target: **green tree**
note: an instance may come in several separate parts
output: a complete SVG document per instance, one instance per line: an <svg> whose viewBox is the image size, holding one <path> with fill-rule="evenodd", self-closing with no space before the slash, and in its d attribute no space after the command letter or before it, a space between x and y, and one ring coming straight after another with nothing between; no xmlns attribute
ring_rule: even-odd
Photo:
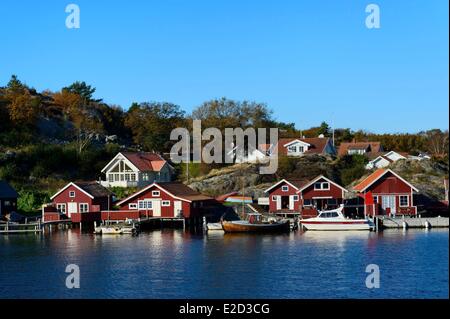
<svg viewBox="0 0 450 319"><path fill-rule="evenodd" d="M171 103L161 102L155 102L149 103L133 103L126 114L125 121L125 126L130 129L134 142L142 146L147 151L168 151L172 142L170 140L170 134L173 129L182 126L184 127L186 124L184 120L184 113L179 106Z"/></svg>
<svg viewBox="0 0 450 319"><path fill-rule="evenodd" d="M100 99L94 100L93 97L94 92L95 93L96 89L90 85L86 84L86 82L82 81L83 82L77 81L67 87L65 87L61 90L66 90L72 93L74 93L78 95L83 99L84 103L96 102L100 102L102 100Z"/></svg>

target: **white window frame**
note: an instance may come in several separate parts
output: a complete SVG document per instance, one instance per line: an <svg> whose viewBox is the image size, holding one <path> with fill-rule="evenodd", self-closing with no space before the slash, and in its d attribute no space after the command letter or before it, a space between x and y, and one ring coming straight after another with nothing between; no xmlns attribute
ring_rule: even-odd
<svg viewBox="0 0 450 319"><path fill-rule="evenodd" d="M287 185L283 185L281 188L282 191L284 192L288 192L289 190L289 186Z"/></svg>
<svg viewBox="0 0 450 319"><path fill-rule="evenodd" d="M293 195L293 201L298 201L299 200L299 196L297 195Z"/></svg>
<svg viewBox="0 0 450 319"><path fill-rule="evenodd" d="M71 198L75 198L76 196L76 192L74 191L69 191L69 197Z"/></svg>
<svg viewBox="0 0 450 319"><path fill-rule="evenodd" d="M143 200L138 200L138 210L152 210L153 208L152 201L149 199L145 199ZM142 203L142 207L141 205Z"/></svg>
<svg viewBox="0 0 450 319"><path fill-rule="evenodd" d="M136 203L129 203L129 206L128 204L129 209L137 209L138 208L138 204Z"/></svg>
<svg viewBox="0 0 450 319"><path fill-rule="evenodd" d="M409 196L407 195L399 195L399 207L407 207L411 206L409 204ZM402 197L406 197L407 201L407 204L406 205L402 205L401 199Z"/></svg>
<svg viewBox="0 0 450 319"><path fill-rule="evenodd" d="M330 183L328 182L317 182L315 183L314 184L314 190L322 191L323 189L323 191L330 190ZM320 185L320 188L315 187L318 185ZM327 185L327 188L324 188L324 185Z"/></svg>
<svg viewBox="0 0 450 319"><path fill-rule="evenodd" d="M277 201L278 197L278 195L273 195L272 197L272 201Z"/></svg>
<svg viewBox="0 0 450 319"><path fill-rule="evenodd" d="M57 211L63 214L66 214L67 212L66 207L66 203L57 203L56 207ZM61 209L62 208L64 209Z"/></svg>
<svg viewBox="0 0 450 319"><path fill-rule="evenodd" d="M155 197L159 197L160 195L160 191L158 190L154 190L156 191L152 191L152 196Z"/></svg>
<svg viewBox="0 0 450 319"><path fill-rule="evenodd" d="M87 203L79 203L79 212L82 213L88 213L89 211L89 204ZM86 211L83 211L82 206L86 206Z"/></svg>
<svg viewBox="0 0 450 319"><path fill-rule="evenodd" d="M171 206L171 204L170 200L164 200L161 202L161 206L163 207L167 207Z"/></svg>
<svg viewBox="0 0 450 319"><path fill-rule="evenodd" d="M312 199L304 199L303 206L310 207L314 206L313 205L313 203ZM305 202L306 200L310 201L310 204L306 204Z"/></svg>

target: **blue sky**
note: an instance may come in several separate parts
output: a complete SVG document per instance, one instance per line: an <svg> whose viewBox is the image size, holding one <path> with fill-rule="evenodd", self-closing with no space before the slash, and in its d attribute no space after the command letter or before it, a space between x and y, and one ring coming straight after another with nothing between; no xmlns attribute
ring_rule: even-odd
<svg viewBox="0 0 450 319"><path fill-rule="evenodd" d="M323 119L336 127L348 127L376 132L414 132L431 128L448 128L448 53L448 0L371 1L347 0L273 1L211 0L110 1L75 0L33 1L18 0L0 2L0 85L4 85L12 73L38 90L56 90L77 80L84 80L97 88L96 96L127 109L133 101L168 101L178 104L188 112L206 100L224 96L232 99L265 102L272 108L278 121L294 122L301 129L320 124ZM370 3L378 3L381 13L381 29L367 29L365 25L365 7ZM67 29L65 8L68 3L77 3L81 11L81 29Z"/></svg>

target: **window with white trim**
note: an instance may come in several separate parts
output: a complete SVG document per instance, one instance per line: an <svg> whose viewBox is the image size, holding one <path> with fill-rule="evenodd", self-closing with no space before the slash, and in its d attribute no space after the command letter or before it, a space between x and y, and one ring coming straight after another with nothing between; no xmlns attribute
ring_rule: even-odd
<svg viewBox="0 0 450 319"><path fill-rule="evenodd" d="M150 200L139 200L138 203L138 209L141 210L152 209L152 201Z"/></svg>
<svg viewBox="0 0 450 319"><path fill-rule="evenodd" d="M137 209L138 207L137 203L130 203L129 205L129 209Z"/></svg>
<svg viewBox="0 0 450 319"><path fill-rule="evenodd" d="M86 203L80 203L79 205L79 209L80 213L87 213L89 210L89 205Z"/></svg>
<svg viewBox="0 0 450 319"><path fill-rule="evenodd" d="M283 187L281 188L283 192L287 192L289 189L290 188L286 185L283 185L285 186L281 186Z"/></svg>
<svg viewBox="0 0 450 319"><path fill-rule="evenodd" d="M299 196L297 195L293 195L293 201L298 201L299 200Z"/></svg>
<svg viewBox="0 0 450 319"><path fill-rule="evenodd" d="M273 201L277 201L277 195L273 195L272 198Z"/></svg>
<svg viewBox="0 0 450 319"><path fill-rule="evenodd" d="M67 213L66 212L66 204L64 203L60 203L56 205L57 211L63 214Z"/></svg>
<svg viewBox="0 0 450 319"><path fill-rule="evenodd" d="M297 152L297 148L294 144L294 146L288 146L288 152L291 153L295 153Z"/></svg>
<svg viewBox="0 0 450 319"><path fill-rule="evenodd" d="M161 196L160 195L160 191L152 191L152 196L157 197Z"/></svg>
<svg viewBox="0 0 450 319"><path fill-rule="evenodd" d="M75 191L71 191L70 190L69 195L70 198L74 198L75 196Z"/></svg>
<svg viewBox="0 0 450 319"><path fill-rule="evenodd" d="M306 206L312 206L312 200L310 199L304 199L304 201L303 205Z"/></svg>
<svg viewBox="0 0 450 319"><path fill-rule="evenodd" d="M330 184L327 182L316 182L314 185L314 190L329 190L330 188Z"/></svg>
<svg viewBox="0 0 450 319"><path fill-rule="evenodd" d="M399 206L402 207L409 207L409 196L405 195L400 195L399 198Z"/></svg>
<svg viewBox="0 0 450 319"><path fill-rule="evenodd" d="M163 200L161 204L161 206L165 207L170 206L170 201L168 200Z"/></svg>
<svg viewBox="0 0 450 319"><path fill-rule="evenodd" d="M108 181L110 182L114 182L114 174L108 174Z"/></svg>

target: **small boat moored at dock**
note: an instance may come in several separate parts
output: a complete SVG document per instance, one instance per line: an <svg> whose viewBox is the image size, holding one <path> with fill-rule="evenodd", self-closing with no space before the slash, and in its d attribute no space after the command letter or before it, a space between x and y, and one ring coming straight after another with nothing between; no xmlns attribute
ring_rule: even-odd
<svg viewBox="0 0 450 319"><path fill-rule="evenodd" d="M290 232L290 220L279 220L263 221L262 215L258 213L252 213L248 215L248 220L227 221L223 221L222 224L223 230L227 233L240 232L263 233L275 233Z"/></svg>
<svg viewBox="0 0 450 319"><path fill-rule="evenodd" d="M342 205L338 208L333 210L323 211L319 213L318 217L306 219L300 221L301 225L307 230L339 231L356 230L371 230L372 226L370 221L366 219L350 219L345 217L342 212L343 208Z"/></svg>

